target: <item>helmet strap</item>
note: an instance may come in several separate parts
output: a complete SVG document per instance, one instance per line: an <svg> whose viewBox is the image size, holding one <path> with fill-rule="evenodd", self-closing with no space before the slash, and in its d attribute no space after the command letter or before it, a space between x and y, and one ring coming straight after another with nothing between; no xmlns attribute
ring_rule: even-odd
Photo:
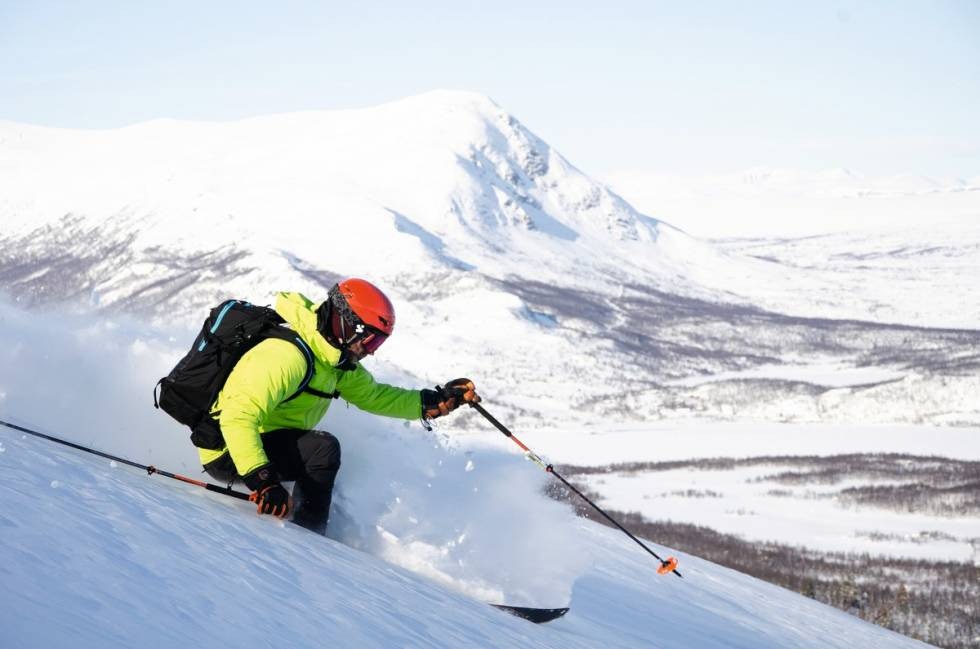
<svg viewBox="0 0 980 649"><path fill-rule="evenodd" d="M321 304L317 310L317 330L326 340L330 345L338 349L343 350L345 345L334 335L332 324L334 309L331 298Z"/></svg>

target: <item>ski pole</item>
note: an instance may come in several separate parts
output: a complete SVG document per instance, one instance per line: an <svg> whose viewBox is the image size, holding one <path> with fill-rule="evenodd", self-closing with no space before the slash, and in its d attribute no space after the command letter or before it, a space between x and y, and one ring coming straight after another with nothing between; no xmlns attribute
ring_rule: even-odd
<svg viewBox="0 0 980 649"><path fill-rule="evenodd" d="M516 443L525 453L527 458L533 461L564 484L568 488L582 499L647 552L660 562L661 566L656 570L660 574L671 572L679 577L683 576L676 569L677 559L673 557L662 558L634 535L570 483L554 469L553 464L547 464L535 453L478 403L466 402L474 408L504 435Z"/></svg>
<svg viewBox="0 0 980 649"><path fill-rule="evenodd" d="M0 420L0 425L40 438L133 467L146 471L148 475L156 474L196 486L207 490L243 500L249 500L249 495L229 488L201 481L185 476L159 469L151 465L145 465L120 457L106 453L14 424Z"/></svg>

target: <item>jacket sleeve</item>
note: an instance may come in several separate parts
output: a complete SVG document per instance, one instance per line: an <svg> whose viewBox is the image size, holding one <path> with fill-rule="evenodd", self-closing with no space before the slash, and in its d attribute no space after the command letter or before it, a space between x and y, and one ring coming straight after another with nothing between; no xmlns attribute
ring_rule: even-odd
<svg viewBox="0 0 980 649"><path fill-rule="evenodd" d="M299 388L306 371L306 361L299 350L289 342L277 339L266 339L241 357L230 374L219 395L212 414L217 416L225 442L239 475L245 475L269 462L261 440L263 425L271 411Z"/></svg>
<svg viewBox="0 0 980 649"><path fill-rule="evenodd" d="M344 372L337 384L337 388L342 398L362 410L375 414L404 419L415 419L421 417L421 399L419 390L406 389L376 382L373 376L359 363L355 370Z"/></svg>

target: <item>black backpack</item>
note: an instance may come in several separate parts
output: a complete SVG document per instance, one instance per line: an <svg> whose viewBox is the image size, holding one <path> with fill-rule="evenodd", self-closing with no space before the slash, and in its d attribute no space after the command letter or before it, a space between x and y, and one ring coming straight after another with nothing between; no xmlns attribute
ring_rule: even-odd
<svg viewBox="0 0 980 649"><path fill-rule="evenodd" d="M294 331L284 325L284 319L273 309L238 300L228 300L212 309L192 347L167 376L161 379L154 390L154 406L163 410L179 422L191 428L191 441L196 447L215 450L223 448L224 443L218 424L210 415L211 407L237 361L248 351L265 339L277 338L291 342L301 351L307 362L307 369L299 388L287 401L307 392L322 398L336 398L339 393L327 394L308 387L314 373L314 357L309 345Z"/></svg>

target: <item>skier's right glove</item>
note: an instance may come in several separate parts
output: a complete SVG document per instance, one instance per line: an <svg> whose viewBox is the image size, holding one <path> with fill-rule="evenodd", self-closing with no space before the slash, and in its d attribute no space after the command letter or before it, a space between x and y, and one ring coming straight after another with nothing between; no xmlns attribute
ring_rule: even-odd
<svg viewBox="0 0 980 649"><path fill-rule="evenodd" d="M292 501L290 495L280 483L271 464L268 464L255 470L243 477L243 481L252 492L248 500L257 504L257 514L270 514L280 518L287 518L292 508Z"/></svg>
<svg viewBox="0 0 980 649"><path fill-rule="evenodd" d="M423 419L433 419L450 413L464 403L480 403L480 397L476 394L474 383L465 377L448 382L443 386L436 386L435 390L424 389L420 391L421 397Z"/></svg>

